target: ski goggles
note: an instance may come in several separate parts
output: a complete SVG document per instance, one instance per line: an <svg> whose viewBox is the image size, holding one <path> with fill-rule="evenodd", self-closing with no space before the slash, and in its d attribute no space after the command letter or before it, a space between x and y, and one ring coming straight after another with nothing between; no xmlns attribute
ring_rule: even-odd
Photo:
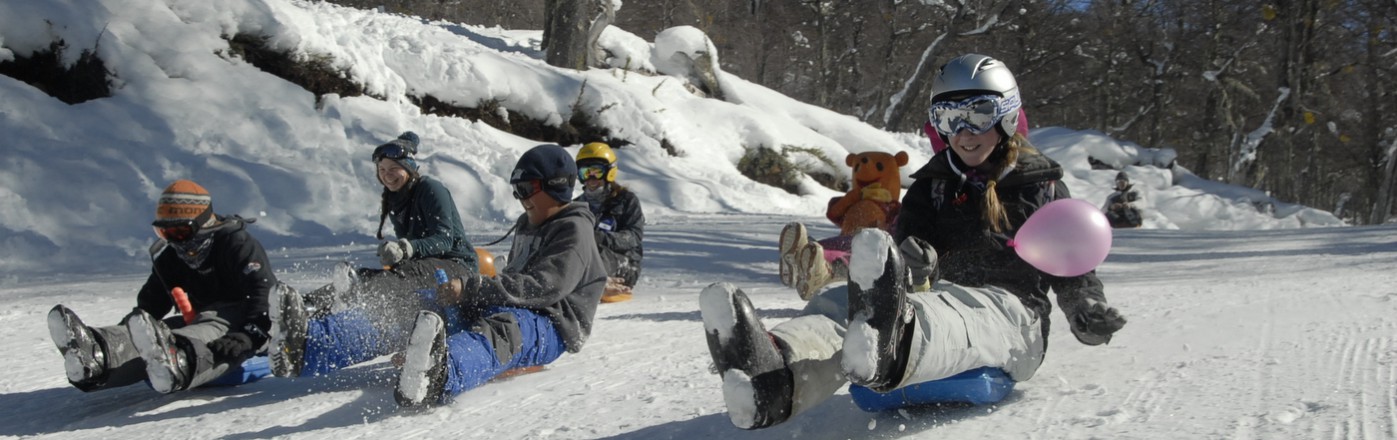
<svg viewBox="0 0 1397 440"><path fill-rule="evenodd" d="M578 171L579 180L584 181L593 179L604 180L606 175L609 170L609 167L602 165L593 165L589 166L580 167Z"/></svg>
<svg viewBox="0 0 1397 440"><path fill-rule="evenodd" d="M512 183L512 194L516 199L521 200L531 197L542 189L538 180L528 180L527 181L523 181Z"/></svg>
<svg viewBox="0 0 1397 440"><path fill-rule="evenodd" d="M373 161L376 162L384 158L395 160L401 159L409 156L415 152L404 146L394 142L391 142L380 146L375 149L372 156Z"/></svg>
<svg viewBox="0 0 1397 440"><path fill-rule="evenodd" d="M153 228L157 236L171 243L188 241L196 235L200 231L194 221L183 221L178 223L167 223L153 224Z"/></svg>
<svg viewBox="0 0 1397 440"><path fill-rule="evenodd" d="M931 105L928 112L930 122L937 132L944 136L950 137L962 130L969 130L975 135L983 134L991 130L1007 115L1017 110L1019 102L1017 96L1005 97L994 95L979 95L960 100L936 102Z"/></svg>

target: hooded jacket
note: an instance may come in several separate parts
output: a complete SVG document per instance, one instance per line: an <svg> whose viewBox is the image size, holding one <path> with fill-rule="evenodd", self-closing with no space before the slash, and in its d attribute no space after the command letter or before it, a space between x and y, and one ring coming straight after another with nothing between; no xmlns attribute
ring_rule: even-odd
<svg viewBox="0 0 1397 440"><path fill-rule="evenodd" d="M1058 277L1041 272L1021 259L1012 248L1005 246L1005 239L1014 235L1032 213L1051 201L1070 197L1068 189L1060 180L1064 173L1059 165L1041 154L1021 154L1015 165L996 185L996 192L1008 218L1008 228L1002 235L992 234L980 211L987 190L984 184L967 178L960 170L967 168L948 150L935 155L927 164L911 175L914 181L904 197L895 237L899 243L908 236L916 236L928 242L938 251L938 271L943 279L965 286L995 285L1009 290L1042 319L1043 335L1047 336L1052 305L1046 294L1049 287L1058 295L1058 301L1065 309L1080 304L1086 297L1105 301L1102 284L1093 271L1076 277Z"/></svg>
<svg viewBox="0 0 1397 440"><path fill-rule="evenodd" d="M608 278L593 236L594 223L593 216L585 203L571 203L538 226L530 225L526 213L520 217L505 268L495 277L470 277L462 290L476 293L467 297L468 302L480 309L491 306L519 307L536 311L550 318L569 352L579 352L592 330L593 318Z"/></svg>
<svg viewBox="0 0 1397 440"><path fill-rule="evenodd" d="M475 250L465 234L464 227L451 194L440 182L430 177L422 176L403 191L385 193L385 206L396 237L407 239L412 247L412 258L436 258L459 261L474 272L477 267Z"/></svg>
<svg viewBox="0 0 1397 440"><path fill-rule="evenodd" d="M200 313L216 303L241 303L246 305L242 323L230 318L230 328L242 328L243 322L254 323L265 335L271 323L267 317L269 292L278 283L262 245L246 231L246 222L237 216L231 217L219 217L219 223L203 232L214 234L209 256L196 269L192 269L180 258L172 247L167 246L154 257L152 272L137 295L137 307L157 318L162 318L171 312L175 304L170 292L176 286L185 291L194 310Z"/></svg>

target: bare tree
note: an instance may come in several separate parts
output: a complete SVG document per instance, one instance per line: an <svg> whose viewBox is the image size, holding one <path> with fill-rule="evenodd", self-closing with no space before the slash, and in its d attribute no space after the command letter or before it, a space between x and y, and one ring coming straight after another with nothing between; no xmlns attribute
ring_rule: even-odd
<svg viewBox="0 0 1397 440"><path fill-rule="evenodd" d="M990 32L1001 25L1000 17L1004 10L1018 0L959 0L953 5L945 3L937 3L935 7L940 7L947 18L947 29L935 38L923 51L913 71L907 78L900 91L892 95L882 121L885 128L892 130L902 129L908 112L924 93L930 79L938 62L937 50L940 45L953 43L958 37L984 34ZM968 30L957 28L963 22L969 22Z"/></svg>

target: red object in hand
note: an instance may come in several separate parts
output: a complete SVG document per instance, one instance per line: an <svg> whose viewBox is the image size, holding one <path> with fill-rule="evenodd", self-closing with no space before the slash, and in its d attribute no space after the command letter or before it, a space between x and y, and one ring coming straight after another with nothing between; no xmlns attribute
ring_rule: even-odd
<svg viewBox="0 0 1397 440"><path fill-rule="evenodd" d="M185 291L180 287L176 287L172 289L171 293L176 305L183 317L186 324L190 324L194 322L196 315Z"/></svg>

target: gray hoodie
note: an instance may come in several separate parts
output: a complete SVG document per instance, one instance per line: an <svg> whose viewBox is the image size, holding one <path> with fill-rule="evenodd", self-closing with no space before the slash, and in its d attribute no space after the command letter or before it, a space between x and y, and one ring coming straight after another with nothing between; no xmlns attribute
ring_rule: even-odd
<svg viewBox="0 0 1397 440"><path fill-rule="evenodd" d="M476 307L506 306L530 309L550 317L569 352L578 352L591 332L593 318L606 283L607 277L593 234L594 217L585 203L572 203L539 226L529 225L526 213L518 221L518 228L509 253L507 264L494 278L477 277L480 286L465 286L467 291L478 292L471 299Z"/></svg>

